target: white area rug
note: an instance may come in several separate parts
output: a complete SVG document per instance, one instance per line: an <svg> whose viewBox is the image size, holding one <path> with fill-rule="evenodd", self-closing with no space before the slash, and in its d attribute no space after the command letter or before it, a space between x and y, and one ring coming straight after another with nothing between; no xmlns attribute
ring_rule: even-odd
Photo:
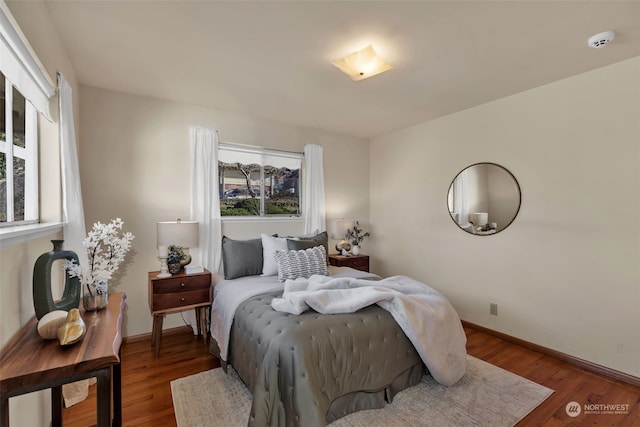
<svg viewBox="0 0 640 427"><path fill-rule="evenodd" d="M466 375L454 386L446 387L437 383L429 376L424 376L421 383L398 394L391 403L382 409L361 411L335 421L330 427L361 426L365 427L378 426L410 427L421 426L453 427L474 426L512 426L522 419L552 394L552 390L469 355ZM219 427L246 426L251 406L251 395L231 368L227 376L220 367L170 382L178 427Z"/></svg>

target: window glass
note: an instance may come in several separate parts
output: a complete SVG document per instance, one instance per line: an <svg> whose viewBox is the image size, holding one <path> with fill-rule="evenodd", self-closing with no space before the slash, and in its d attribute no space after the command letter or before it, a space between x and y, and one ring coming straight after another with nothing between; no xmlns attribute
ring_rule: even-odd
<svg viewBox="0 0 640 427"><path fill-rule="evenodd" d="M256 150L241 148L235 149L226 147L219 150L219 183L221 216L300 216L300 172L302 161L302 154Z"/></svg>
<svg viewBox="0 0 640 427"><path fill-rule="evenodd" d="M5 79L4 74L0 73L0 130L0 141L6 141L6 125L5 121L6 115L5 102L6 104L5 97Z"/></svg>
<svg viewBox="0 0 640 427"><path fill-rule="evenodd" d="M25 118L26 102L24 97L14 87L13 90L12 115L13 131L13 141L14 145L24 148L25 146Z"/></svg>
<svg viewBox="0 0 640 427"><path fill-rule="evenodd" d="M25 160L18 157L14 157L13 166L14 171L13 190L13 197L14 221L23 221L25 218L24 214L25 212Z"/></svg>
<svg viewBox="0 0 640 427"><path fill-rule="evenodd" d="M37 129L37 113L35 109L1 72L0 74L0 180L0 225L12 225L16 223L29 223L38 221L38 196Z"/></svg>
<svg viewBox="0 0 640 427"><path fill-rule="evenodd" d="M0 152L0 222L7 222L7 205L6 201L7 197L7 185L6 164L5 153Z"/></svg>

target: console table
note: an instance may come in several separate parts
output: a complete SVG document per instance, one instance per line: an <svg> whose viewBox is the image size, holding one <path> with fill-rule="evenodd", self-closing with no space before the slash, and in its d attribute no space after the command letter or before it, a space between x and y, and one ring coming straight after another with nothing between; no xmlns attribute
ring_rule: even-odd
<svg viewBox="0 0 640 427"><path fill-rule="evenodd" d="M120 427L122 422L120 348L122 340L121 329L126 297L124 293L109 294L108 307L98 311L85 311L81 308L81 314L88 330L81 341L67 348L60 346L57 340L44 340L37 334L37 320L35 316L17 332L0 351L0 396L2 415L0 419L0 427L9 427L9 398L39 390L51 388L52 410L52 427L62 426L62 385L91 377L97 377L97 427L107 427L111 425L111 397L114 403L113 416L113 427ZM111 385L113 379L113 395Z"/></svg>

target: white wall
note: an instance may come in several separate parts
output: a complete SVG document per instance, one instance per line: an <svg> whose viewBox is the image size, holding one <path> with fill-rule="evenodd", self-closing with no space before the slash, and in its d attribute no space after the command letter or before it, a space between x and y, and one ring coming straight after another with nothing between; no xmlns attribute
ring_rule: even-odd
<svg viewBox="0 0 640 427"><path fill-rule="evenodd" d="M221 141L255 145L275 149L302 152L306 143L323 145L327 219L346 217L361 219L365 224L369 216L369 188L368 145L365 140L333 134L324 131L296 128L241 115L190 105L131 95L84 86L81 90L81 137L83 144L80 154L81 176L87 227L95 222L120 217L125 221L125 229L136 235L129 262L121 278L113 282L114 290L126 292L128 306L124 328L125 337L151 332L152 321L149 311L147 288L147 272L159 269L156 245L156 222L189 217L190 177L189 152L189 126L196 125L217 129ZM261 232L288 234L302 233L304 225L303 221L275 222L232 222L223 224L223 232L231 238L241 239L259 237ZM165 328L183 325L180 315L174 314L165 319Z"/></svg>
<svg viewBox="0 0 640 427"><path fill-rule="evenodd" d="M371 222L374 226L373 267L385 274L408 274L429 284L448 296L464 320L640 377L640 207L640 57L638 57L371 140ZM501 164L513 173L522 188L522 208L511 226L495 236L473 236L455 227L449 217L446 200L449 184L458 171L480 160ZM489 316L489 302L498 303L499 316Z"/></svg>

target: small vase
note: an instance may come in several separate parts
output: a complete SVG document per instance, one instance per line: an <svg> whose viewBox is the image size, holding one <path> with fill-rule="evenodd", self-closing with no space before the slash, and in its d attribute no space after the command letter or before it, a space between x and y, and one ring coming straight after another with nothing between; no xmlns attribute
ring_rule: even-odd
<svg viewBox="0 0 640 427"><path fill-rule="evenodd" d="M181 264L179 263L172 263L167 265L170 273L172 274L176 274L180 272L181 268Z"/></svg>
<svg viewBox="0 0 640 427"><path fill-rule="evenodd" d="M355 255L359 255L360 253L360 249L358 245L354 245L352 248L352 254Z"/></svg>
<svg viewBox="0 0 640 427"><path fill-rule="evenodd" d="M83 305L86 311L96 311L105 308L108 303L108 281L105 279L97 279L91 284L86 284L82 286L83 292Z"/></svg>

